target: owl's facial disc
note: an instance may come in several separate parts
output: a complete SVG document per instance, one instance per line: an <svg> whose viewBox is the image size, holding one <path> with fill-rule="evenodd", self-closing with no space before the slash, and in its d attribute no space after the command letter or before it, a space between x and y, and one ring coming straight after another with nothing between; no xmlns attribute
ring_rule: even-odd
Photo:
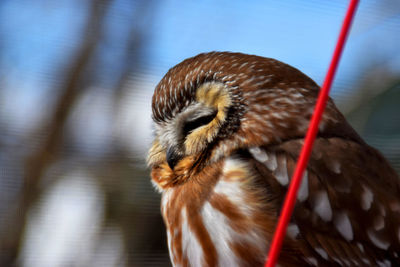
<svg viewBox="0 0 400 267"><path fill-rule="evenodd" d="M153 145L152 151L155 145L163 147L165 154L165 159L172 170L178 164L180 160L188 156L200 155L216 137L219 131L226 120L228 110L232 103L228 89L223 83L213 82L207 82L198 87L195 100L180 112L171 120L162 124L157 127L158 142ZM151 157L149 161L151 164Z"/></svg>
<svg viewBox="0 0 400 267"><path fill-rule="evenodd" d="M190 123L186 124L186 127L196 126L197 122L202 122L205 124L200 127L198 127L189 132L183 142L185 151L189 155L198 154L206 148L216 137L219 131L226 120L229 107L232 105L231 97L227 88L224 84L216 82L208 82L201 85L196 92L196 103L200 104L203 107L212 111L208 114L204 114L194 121L196 123Z"/></svg>
<svg viewBox="0 0 400 267"><path fill-rule="evenodd" d="M174 169L174 166L185 156L189 155L186 151L185 145L185 141L196 132L206 127L209 123L213 121L217 113L218 112L214 109L206 106L202 103L193 103L192 105L188 106L185 110L178 114L174 120L167 126L165 133L171 132L165 136L169 137L173 136L172 140L169 139L170 142L165 142L166 152L166 158L167 162L171 169Z"/></svg>

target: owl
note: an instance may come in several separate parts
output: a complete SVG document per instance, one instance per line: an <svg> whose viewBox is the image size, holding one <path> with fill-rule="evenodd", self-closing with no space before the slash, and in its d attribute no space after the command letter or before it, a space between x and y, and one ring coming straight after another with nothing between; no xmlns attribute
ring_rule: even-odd
<svg viewBox="0 0 400 267"><path fill-rule="evenodd" d="M286 192L298 158L319 91L318 85L299 70L274 59L238 53L222 52L202 53L185 60L169 70L156 87L152 100L152 112L155 125L155 138L148 156L152 182L162 194L161 211L166 227L170 257L174 266L262 266L267 259L267 254ZM279 266L400 266L400 184L398 176L379 152L366 144L347 122L333 102L329 98L318 132L309 162L300 187L293 215L289 224L278 263Z"/></svg>

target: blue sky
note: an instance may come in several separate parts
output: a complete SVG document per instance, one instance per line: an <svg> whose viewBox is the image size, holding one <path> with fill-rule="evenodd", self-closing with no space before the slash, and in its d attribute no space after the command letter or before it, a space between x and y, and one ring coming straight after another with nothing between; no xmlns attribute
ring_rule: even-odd
<svg viewBox="0 0 400 267"><path fill-rule="evenodd" d="M219 50L238 51L276 58L293 65L318 78L322 69L327 66L348 1L254 1L250 3L243 1L188 1L166 0L156 7L152 16L154 20L148 29L151 40L148 50L148 65L164 65L163 69L186 58L205 51ZM5 49L3 53L3 66L34 80L34 76L51 72L51 67L68 54L79 40L80 29L86 13L86 1L62 0L57 2L47 1L7 0L0 11L3 38L2 45ZM356 19L353 34L350 38L347 49L352 49L352 45L357 45L357 41L366 37L376 28L387 36L399 36L400 9L397 4L397 11L380 11L378 1L361 1ZM110 27L114 27L115 32L124 32L124 24L130 23L129 9L134 9L135 5L126 0L117 0L113 8L114 18L110 20ZM384 43L398 45L400 36ZM382 15L389 16L381 20Z"/></svg>
<svg viewBox="0 0 400 267"><path fill-rule="evenodd" d="M238 51L272 57L296 66L315 78L320 78L329 61L347 5L347 1L254 1L250 3L243 1L193 1L165 0L154 9L153 20L148 28L151 41L148 48L147 64L161 67L163 70L180 61L201 52L216 50ZM3 67L33 80L37 75L49 73L53 70L53 66L69 55L75 44L79 42L80 31L86 10L86 1L70 0L53 1L43 0L30 1L26 0L8 0L3 3L0 10L3 39ZM399 25L400 21L400 6L396 5L397 10L383 10L378 1L361 1L356 19L353 33L350 37L347 50L364 48L360 45L360 39L367 38L374 31L379 31L386 38L390 36L380 49L388 49L387 44L398 47L400 35ZM135 9L135 4L127 0L117 0L113 8L114 17L110 21L109 28L116 33L120 32L125 33L127 23L131 23L129 9ZM386 16L382 21L379 16Z"/></svg>

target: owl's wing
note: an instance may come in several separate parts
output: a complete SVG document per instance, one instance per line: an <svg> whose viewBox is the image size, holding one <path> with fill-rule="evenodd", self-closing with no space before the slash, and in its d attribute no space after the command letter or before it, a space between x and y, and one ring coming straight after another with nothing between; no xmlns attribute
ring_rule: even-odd
<svg viewBox="0 0 400 267"><path fill-rule="evenodd" d="M339 138L318 138L315 142L312 154L299 193L291 223L288 229L288 234L302 243L302 249L310 264L328 264L348 266L357 265L361 266L374 265L381 266L400 265L400 183L397 175L382 156L374 149L366 145ZM275 194L276 204L280 207L295 166L303 141L299 140L290 140L276 146L262 148L258 147L249 149L251 155L257 161L256 168L262 173L266 171L273 175L266 175L271 194Z"/></svg>

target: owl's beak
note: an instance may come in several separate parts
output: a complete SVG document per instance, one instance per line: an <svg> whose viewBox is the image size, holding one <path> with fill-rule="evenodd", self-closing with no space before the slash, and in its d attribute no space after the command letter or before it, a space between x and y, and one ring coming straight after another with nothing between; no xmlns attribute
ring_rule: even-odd
<svg viewBox="0 0 400 267"><path fill-rule="evenodd" d="M170 168L173 170L175 166L182 157L179 155L175 146L172 146L168 148L166 155L167 162Z"/></svg>

